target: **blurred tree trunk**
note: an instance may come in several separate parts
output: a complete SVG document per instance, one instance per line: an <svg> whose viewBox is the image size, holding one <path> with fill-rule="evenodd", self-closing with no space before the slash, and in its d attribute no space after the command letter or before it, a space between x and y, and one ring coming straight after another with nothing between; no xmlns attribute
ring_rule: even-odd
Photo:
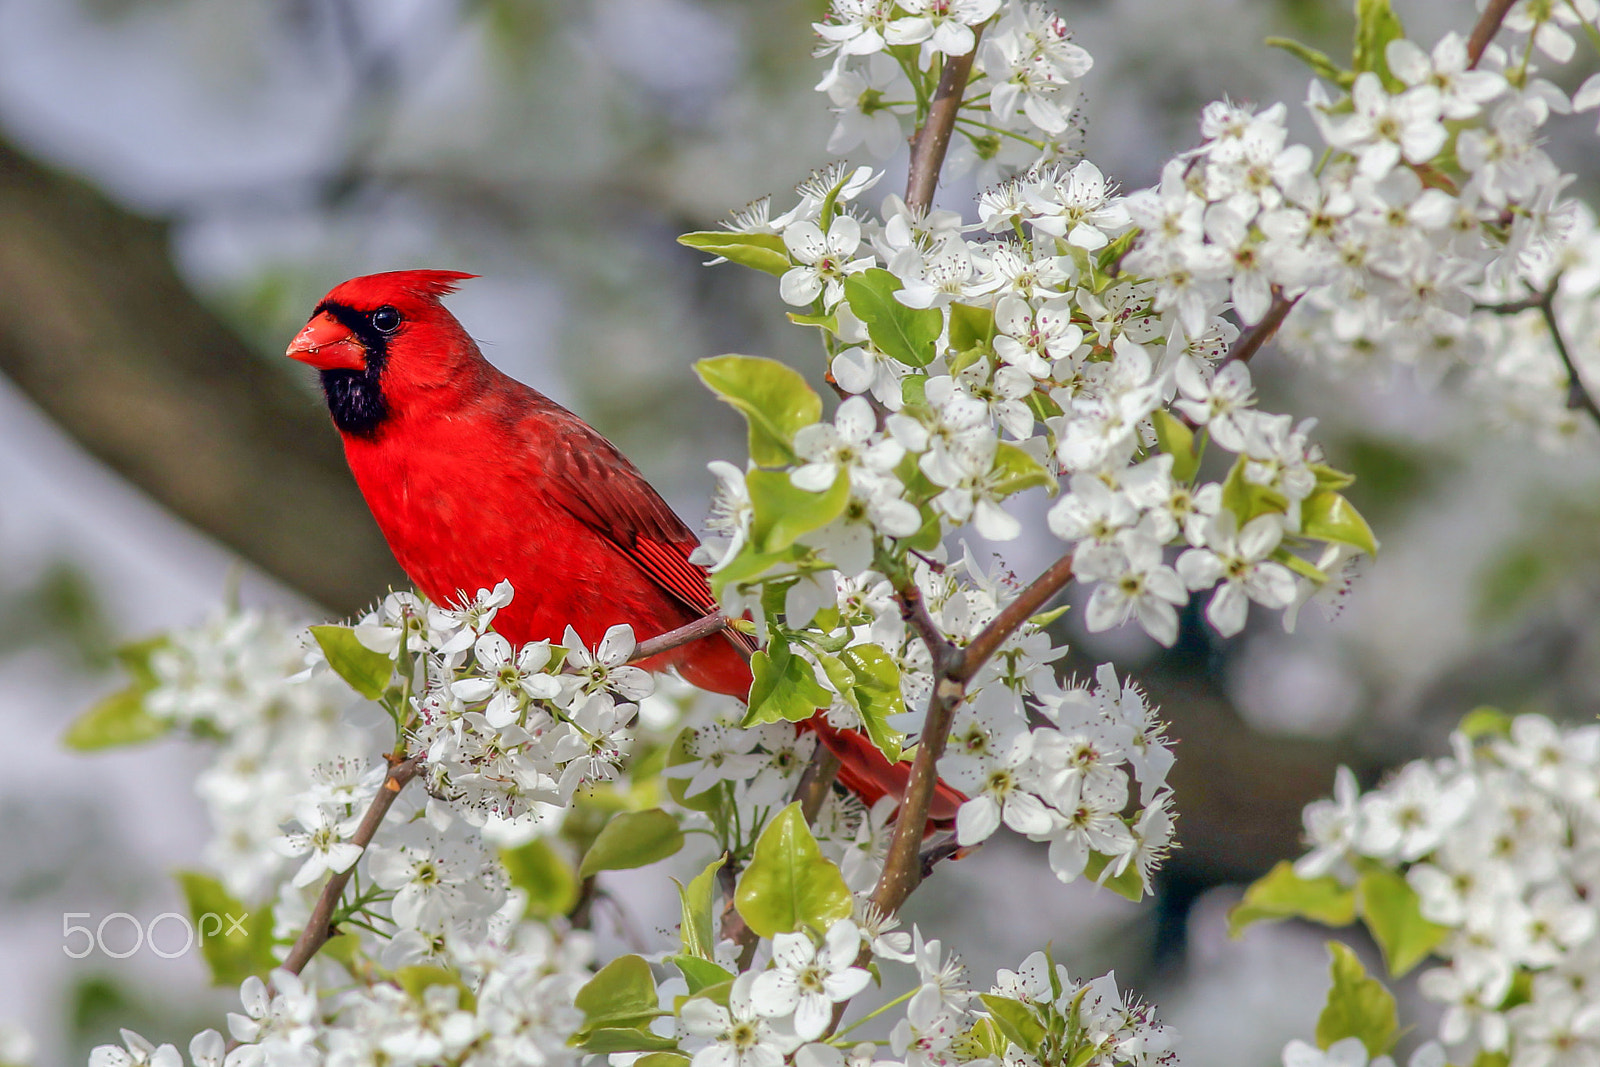
<svg viewBox="0 0 1600 1067"><path fill-rule="evenodd" d="M84 447L179 516L308 597L339 613L353 612L403 579L347 471L336 437L321 404L260 358L189 291L170 263L165 226L125 210L88 185L30 160L0 140L0 370Z"/></svg>

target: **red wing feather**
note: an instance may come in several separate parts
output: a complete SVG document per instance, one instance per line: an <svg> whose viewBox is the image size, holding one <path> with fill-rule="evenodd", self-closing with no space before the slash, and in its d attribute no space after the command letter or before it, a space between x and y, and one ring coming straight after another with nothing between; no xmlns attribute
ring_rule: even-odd
<svg viewBox="0 0 1600 1067"><path fill-rule="evenodd" d="M665 591L684 605L696 617L712 613L720 608L710 588L705 569L688 561L699 540L631 463L612 444L570 413L558 408L567 417L557 431L557 447L549 450L545 475L560 491L552 495L563 507L610 542ZM741 632L728 631L734 641L752 650L755 642Z"/></svg>

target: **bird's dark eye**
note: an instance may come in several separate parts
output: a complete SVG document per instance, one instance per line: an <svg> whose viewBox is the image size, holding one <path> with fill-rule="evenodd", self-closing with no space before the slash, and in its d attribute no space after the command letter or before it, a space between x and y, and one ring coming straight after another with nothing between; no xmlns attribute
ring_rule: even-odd
<svg viewBox="0 0 1600 1067"><path fill-rule="evenodd" d="M373 312L370 317L371 324L379 331L386 334L394 332L400 325L402 320L400 314L396 308L386 305Z"/></svg>

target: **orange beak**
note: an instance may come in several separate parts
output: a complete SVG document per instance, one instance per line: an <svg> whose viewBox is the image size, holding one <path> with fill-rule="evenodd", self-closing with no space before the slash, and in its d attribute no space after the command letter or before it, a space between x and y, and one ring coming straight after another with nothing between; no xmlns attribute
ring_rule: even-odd
<svg viewBox="0 0 1600 1067"><path fill-rule="evenodd" d="M313 317L288 346L285 355L323 371L339 369L361 371L366 370L366 351L349 329L327 312L321 312Z"/></svg>

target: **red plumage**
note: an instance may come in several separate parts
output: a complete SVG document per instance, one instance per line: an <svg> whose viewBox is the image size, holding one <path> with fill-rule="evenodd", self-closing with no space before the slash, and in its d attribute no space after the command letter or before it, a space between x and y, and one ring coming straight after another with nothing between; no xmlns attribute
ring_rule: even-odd
<svg viewBox="0 0 1600 1067"><path fill-rule="evenodd" d="M471 274L413 269L351 279L328 293L287 353L317 368L354 477L399 563L424 595L441 603L509 578L516 595L496 616L495 627L511 641L560 640L568 624L592 647L615 624L628 623L640 641L669 631L717 609L703 569L688 561L698 539L615 446L566 409L493 367L440 299ZM744 699L751 685L751 673L731 634L718 634L644 661L649 670L675 669L695 686ZM839 780L870 804L886 794L903 795L910 765L892 764L858 732L833 730L818 715L810 724L842 761ZM929 816L942 824L953 818L963 796L941 783Z"/></svg>

